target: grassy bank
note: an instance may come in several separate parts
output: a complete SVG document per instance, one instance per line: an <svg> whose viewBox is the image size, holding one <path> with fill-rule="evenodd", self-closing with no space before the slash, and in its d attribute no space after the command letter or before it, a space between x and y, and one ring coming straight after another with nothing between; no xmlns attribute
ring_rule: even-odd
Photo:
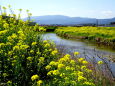
<svg viewBox="0 0 115 86"><path fill-rule="evenodd" d="M96 42L108 45L115 45L115 27L58 27L60 28L56 29L56 32L57 34L66 38L70 38L77 39L75 38L86 39L91 40Z"/></svg>
<svg viewBox="0 0 115 86"><path fill-rule="evenodd" d="M104 69L103 67L105 63L101 61L96 62L95 64L96 66L87 61L83 58L77 58L78 53L80 52L74 52L72 57L69 54L65 55L60 55L55 47L55 45L49 41L45 40L43 41L41 38L40 34L44 32L44 28L37 25L33 26L29 26L29 21L23 22L25 21L20 20L19 16L14 15L16 14L12 14L7 18L3 18L3 16L8 16L7 12L6 14L6 9L7 8L3 7L4 12L0 17L0 86L105 86L114 85L114 84L113 80L109 77L109 78L103 75L106 75L100 70ZM29 17L30 19L30 13L28 13ZM76 58L77 59L72 59L72 58Z"/></svg>

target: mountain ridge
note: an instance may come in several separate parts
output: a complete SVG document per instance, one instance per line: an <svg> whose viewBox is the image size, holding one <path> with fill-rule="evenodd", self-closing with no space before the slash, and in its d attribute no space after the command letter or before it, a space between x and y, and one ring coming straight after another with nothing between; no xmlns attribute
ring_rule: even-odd
<svg viewBox="0 0 115 86"><path fill-rule="evenodd" d="M72 17L61 15L46 15L42 16L33 16L30 18L36 20L34 21L40 24L47 24L45 25L55 24L68 25L83 24L97 24L98 21L98 24L110 24L111 22L115 22L115 16L114 18L104 19L89 18L85 17ZM24 20L27 20L27 18L24 18Z"/></svg>

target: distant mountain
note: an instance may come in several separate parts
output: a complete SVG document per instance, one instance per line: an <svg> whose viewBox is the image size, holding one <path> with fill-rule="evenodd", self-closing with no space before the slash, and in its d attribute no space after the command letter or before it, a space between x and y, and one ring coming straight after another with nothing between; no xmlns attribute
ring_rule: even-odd
<svg viewBox="0 0 115 86"><path fill-rule="evenodd" d="M101 19L91 18L77 17L71 17L60 15L48 15L44 16L33 16L30 18L36 20L34 21L40 24L47 24L47 25L51 24L55 24L68 25L83 24L89 24L94 23L92 24L97 24L97 20L98 22L98 24L110 24L110 22L115 22L115 18L107 19ZM28 18L23 19L25 20Z"/></svg>

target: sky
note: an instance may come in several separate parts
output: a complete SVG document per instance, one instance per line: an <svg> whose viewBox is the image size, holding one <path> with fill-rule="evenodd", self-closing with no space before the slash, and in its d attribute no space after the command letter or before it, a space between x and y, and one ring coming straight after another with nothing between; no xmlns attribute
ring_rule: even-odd
<svg viewBox="0 0 115 86"><path fill-rule="evenodd" d="M6 6L11 5L13 10L14 10L17 15L18 11L17 10L21 8L22 10L23 8L22 18L23 16L23 18L27 16L26 12L27 8L32 14L32 16L36 16L51 15L63 15L73 17L84 17L95 18L102 19L107 18L111 18L115 17L115 0L0 0L0 5L2 6Z"/></svg>

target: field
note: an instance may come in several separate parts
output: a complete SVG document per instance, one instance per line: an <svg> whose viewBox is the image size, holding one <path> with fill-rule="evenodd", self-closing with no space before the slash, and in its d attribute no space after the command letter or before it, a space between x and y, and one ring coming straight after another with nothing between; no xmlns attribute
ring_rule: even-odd
<svg viewBox="0 0 115 86"><path fill-rule="evenodd" d="M77 38L84 39L93 40L93 41L108 45L115 45L115 27L58 27L60 28L56 29L56 33L61 36L68 38Z"/></svg>
<svg viewBox="0 0 115 86"><path fill-rule="evenodd" d="M107 86L111 85L110 86L114 85L114 81L113 80L110 76L106 77L106 73L105 75L101 70L104 69L105 62L101 61L96 62L95 64L96 66L85 60L85 58L77 58L77 57L80 53L76 51L75 53L74 51L72 56L68 54L64 55L58 52L59 51L55 48L55 44L47 40L42 40L41 35L42 34L46 31L43 27L41 27L37 24L34 26L29 26L30 20L24 21L20 19L20 16L15 16L17 15L13 14L8 15L5 10L7 8L3 7L4 12L0 17L0 86ZM115 29L113 28L111 32L107 34L112 34L107 38L109 39L111 35L112 37L112 42L114 38L114 37L112 32ZM56 31L63 31L67 31L64 29L59 29ZM31 15L28 11L28 19L29 17L30 19ZM20 11L21 14L21 8L19 11ZM77 59L72 59L72 58L76 58ZM77 31L76 29L75 32Z"/></svg>

